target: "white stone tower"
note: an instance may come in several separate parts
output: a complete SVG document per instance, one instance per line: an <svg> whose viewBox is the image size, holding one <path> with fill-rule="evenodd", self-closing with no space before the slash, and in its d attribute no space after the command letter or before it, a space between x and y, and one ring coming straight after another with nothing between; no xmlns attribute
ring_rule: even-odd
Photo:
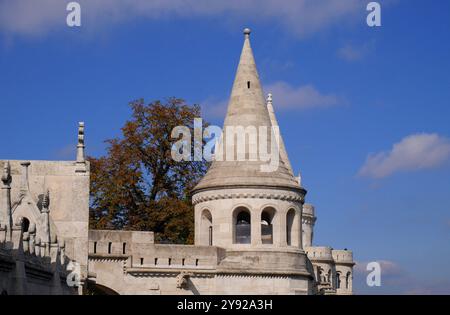
<svg viewBox="0 0 450 315"><path fill-rule="evenodd" d="M195 245L218 246L227 249L227 261L232 255L235 265L245 269L249 267L244 261L249 259L253 262L251 268L255 270L269 268L274 272L295 273L297 280L305 282L298 286L305 290L311 274L306 270L306 256L303 250L301 233L302 211L306 190L301 187L293 174L281 137L270 137L271 127L278 127L272 105L271 94L266 105L250 43L250 29L244 29L244 43L226 115L221 142L223 153L222 160L219 160L216 148L215 159L205 176L193 190L193 202L195 206ZM263 171L269 162L261 159L265 149L276 153L276 158L271 158L279 163L271 172ZM239 159L238 137L235 131L240 128L245 131L245 159ZM258 158L251 154L254 148ZM251 133L257 129L257 135Z"/></svg>

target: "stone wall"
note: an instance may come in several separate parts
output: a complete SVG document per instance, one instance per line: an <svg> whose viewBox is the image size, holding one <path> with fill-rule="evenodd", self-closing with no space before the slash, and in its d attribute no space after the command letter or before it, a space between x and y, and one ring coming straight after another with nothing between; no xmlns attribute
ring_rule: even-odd
<svg viewBox="0 0 450 315"><path fill-rule="evenodd" d="M69 161L29 161L28 173L29 179L29 190L34 200L39 204L47 190L50 192L49 215L55 226L55 233L59 238L65 242L66 253L69 258L80 263L83 274L85 277L87 270L89 204L89 163L87 162L80 167L80 163ZM10 160L11 172L11 199L14 211L14 202L19 199L20 191L23 184L24 169L20 164L25 161ZM3 195L0 195L0 204L4 204ZM20 214L12 212L15 220ZM0 165L3 165L6 161L0 159ZM5 222L5 218L0 218L2 222Z"/></svg>

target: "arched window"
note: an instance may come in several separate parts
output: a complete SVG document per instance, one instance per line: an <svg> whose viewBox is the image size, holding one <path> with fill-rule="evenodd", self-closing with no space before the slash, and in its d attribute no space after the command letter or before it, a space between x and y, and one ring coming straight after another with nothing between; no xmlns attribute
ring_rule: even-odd
<svg viewBox="0 0 450 315"><path fill-rule="evenodd" d="M251 244L251 216L250 212L247 208L243 207L238 207L234 212L234 243L239 244Z"/></svg>
<svg viewBox="0 0 450 315"><path fill-rule="evenodd" d="M332 273L331 269L330 269L327 274L327 282L331 284L332 277Z"/></svg>
<svg viewBox="0 0 450 315"><path fill-rule="evenodd" d="M200 241L201 245L205 245L212 246L213 244L213 233L212 216L209 210L206 209L202 211L201 220Z"/></svg>
<svg viewBox="0 0 450 315"><path fill-rule="evenodd" d="M28 232L30 226L30 222L28 218L24 217L22 223L22 228L23 232Z"/></svg>
<svg viewBox="0 0 450 315"><path fill-rule="evenodd" d="M273 208L267 208L262 211L261 216L261 240L262 244L273 244L273 219L275 215L275 209Z"/></svg>
<svg viewBox="0 0 450 315"><path fill-rule="evenodd" d="M290 209L287 214L286 221L286 235L287 245L289 246L293 246L293 239L295 211L294 209Z"/></svg>
<svg viewBox="0 0 450 315"><path fill-rule="evenodd" d="M340 289L341 285L341 277L340 279L341 275L340 272L337 272L336 275L336 289Z"/></svg>
<svg viewBox="0 0 450 315"><path fill-rule="evenodd" d="M349 289L350 288L351 274L349 271L346 275L346 289Z"/></svg>

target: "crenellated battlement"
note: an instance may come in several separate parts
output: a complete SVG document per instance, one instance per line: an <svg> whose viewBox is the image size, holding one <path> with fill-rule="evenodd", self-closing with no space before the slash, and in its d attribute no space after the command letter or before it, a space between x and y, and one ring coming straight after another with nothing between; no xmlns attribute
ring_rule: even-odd
<svg viewBox="0 0 450 315"><path fill-rule="evenodd" d="M343 263L354 264L353 259L353 252L345 249L346 250L332 250L332 253L333 259L337 264L339 263Z"/></svg>
<svg viewBox="0 0 450 315"><path fill-rule="evenodd" d="M332 251L331 247L317 247L313 246L315 247L305 247L305 252L306 252L309 259L313 261L317 260L332 261L333 261Z"/></svg>
<svg viewBox="0 0 450 315"><path fill-rule="evenodd" d="M165 244L154 244L154 232L126 231L94 230L89 230L89 259L92 261L106 259L126 259L128 268L138 268L183 269L214 268L220 261L224 255L223 250L216 247L204 246L197 246Z"/></svg>

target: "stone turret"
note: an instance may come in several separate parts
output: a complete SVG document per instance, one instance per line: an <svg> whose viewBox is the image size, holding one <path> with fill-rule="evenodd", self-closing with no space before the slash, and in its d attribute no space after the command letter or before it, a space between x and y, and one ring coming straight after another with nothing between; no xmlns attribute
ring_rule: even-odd
<svg viewBox="0 0 450 315"><path fill-rule="evenodd" d="M250 250L297 251L301 271L304 267L304 254L302 249L301 228L301 211L306 191L299 184L293 173L282 139L278 131L278 125L273 108L272 95L265 101L250 42L250 29L244 29L244 42L231 94L226 117L224 123L223 135L211 166L205 176L193 190L193 202L195 206L195 219L196 245L213 245L235 250ZM266 148L277 166L268 171L266 167L271 161L263 159ZM243 155L239 143L239 134L236 130L241 127L244 132L245 148ZM222 155L222 160L217 156ZM252 130L258 133L252 134Z"/></svg>
<svg viewBox="0 0 450 315"><path fill-rule="evenodd" d="M84 122L79 122L78 131L78 137L77 152L76 161L77 167L76 172L78 172L82 173L86 172L85 148L84 137L84 130L85 126Z"/></svg>
<svg viewBox="0 0 450 315"><path fill-rule="evenodd" d="M316 222L315 210L314 206L310 204L304 204L303 206L302 227L302 232L303 246L306 247L311 247L313 242L314 230L315 220Z"/></svg>

